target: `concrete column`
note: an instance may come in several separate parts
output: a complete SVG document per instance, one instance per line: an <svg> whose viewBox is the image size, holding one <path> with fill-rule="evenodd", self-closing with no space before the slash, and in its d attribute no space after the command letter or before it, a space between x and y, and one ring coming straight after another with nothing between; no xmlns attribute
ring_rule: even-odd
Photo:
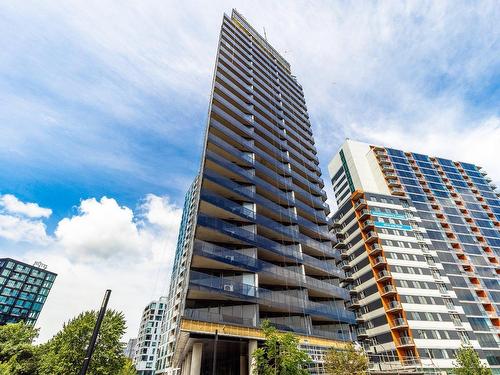
<svg viewBox="0 0 500 375"><path fill-rule="evenodd" d="M243 375L247 373L247 357L245 356L240 356L240 370L239 374L241 374Z"/></svg>
<svg viewBox="0 0 500 375"><path fill-rule="evenodd" d="M252 356L253 352L257 349L257 340L249 340L248 345L248 375L253 375L254 371L255 367L256 369L255 362Z"/></svg>
<svg viewBox="0 0 500 375"><path fill-rule="evenodd" d="M185 358L183 363L182 370L182 375L190 375L191 361L191 351Z"/></svg>
<svg viewBox="0 0 500 375"><path fill-rule="evenodd" d="M195 343L193 346L192 351L191 364L190 375L200 375L201 373L201 366L202 352L203 344L201 343Z"/></svg>

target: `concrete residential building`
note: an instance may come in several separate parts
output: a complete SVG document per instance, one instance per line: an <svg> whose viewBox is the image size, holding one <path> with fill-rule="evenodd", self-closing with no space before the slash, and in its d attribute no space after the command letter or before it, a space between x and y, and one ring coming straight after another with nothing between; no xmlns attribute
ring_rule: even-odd
<svg viewBox="0 0 500 375"><path fill-rule="evenodd" d="M10 258L0 258L0 325L24 321L30 325L34 325L37 320L54 282L57 274L46 270L47 266L39 262L34 265L30 265Z"/></svg>
<svg viewBox="0 0 500 375"><path fill-rule="evenodd" d="M123 352L126 357L131 359L133 362L133 360L135 356L137 342L137 338L130 338L128 342L126 343L124 343L124 350Z"/></svg>
<svg viewBox="0 0 500 375"><path fill-rule="evenodd" d="M157 354L160 338L162 320L165 314L167 303L167 297L160 297L160 299L150 302L145 308L143 312L138 335L134 348L135 348L133 363L136 368L138 375L153 375L155 372L155 367L157 358Z"/></svg>
<svg viewBox="0 0 500 375"><path fill-rule="evenodd" d="M500 205L499 194L482 168L469 163L459 162L347 140L328 166L339 209L334 215L334 227L339 241L336 246L342 253L341 268L346 271L346 280L342 285L349 289L352 297L348 307L356 313L358 339L377 362L384 362L374 367L385 369L402 365L444 371L452 369L454 353L462 344L471 345L477 350L484 363L488 363L496 374L500 372L499 326L500 296Z"/></svg>
<svg viewBox="0 0 500 375"><path fill-rule="evenodd" d="M335 266L341 255L333 247L327 218L328 208L302 88L291 72L289 63L234 10L231 17L224 15L220 36L200 174L187 194L172 277L167 318L159 356L159 374L178 369L184 374L211 373L214 365L218 374L247 374L252 371L251 354L261 338L260 325L265 318L280 329L297 333L304 349L311 353L315 362L311 373L320 372L324 348L342 344L352 336L348 325L355 322L354 314L345 310L344 303L349 297L348 291L338 286L345 273Z"/></svg>

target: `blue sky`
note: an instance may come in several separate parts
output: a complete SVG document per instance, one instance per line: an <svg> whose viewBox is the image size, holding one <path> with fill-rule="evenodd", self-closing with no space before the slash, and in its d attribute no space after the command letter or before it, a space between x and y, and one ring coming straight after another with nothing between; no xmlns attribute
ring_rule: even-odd
<svg viewBox="0 0 500 375"><path fill-rule="evenodd" d="M118 307L127 310L131 334L136 330L142 305L166 288L183 195L198 169L221 17L234 6L260 31L265 27L268 38L290 62L294 73L303 85L323 170L345 137L476 163L485 167L495 181L500 182L500 104L500 8L496 1L352 2L337 1L255 2L184 1L181 5L174 1L112 1L108 2L4 2L0 6L0 196L11 193L20 202L13 206L0 206L0 243L3 253L30 261L35 257L45 260L62 276L41 317L43 339L49 337L69 315L51 313L68 294L68 286L63 285L69 271L81 273L82 283L68 283L74 291L83 286L85 277L95 278L95 293L82 293L82 303L67 314L87 308L111 279L120 281L134 273L117 244L134 243L141 251L123 246L138 269L129 285L138 298L114 297ZM53 211L50 216L27 215L21 203L31 202ZM148 278L152 271L157 276L152 289ZM101 262L100 274L92 269L93 262ZM121 270L102 277L110 267Z"/></svg>

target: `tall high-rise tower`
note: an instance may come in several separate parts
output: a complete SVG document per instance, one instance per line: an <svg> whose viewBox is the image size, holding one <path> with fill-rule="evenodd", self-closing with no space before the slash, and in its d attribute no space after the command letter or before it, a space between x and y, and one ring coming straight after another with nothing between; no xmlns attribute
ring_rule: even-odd
<svg viewBox="0 0 500 375"><path fill-rule="evenodd" d="M341 267L348 273L344 283L353 297L348 307L356 313L358 337L382 371L402 365L441 372L453 368L456 350L463 345L472 345L486 364L500 372L500 277L500 198L484 170L474 165L347 140L330 164L329 168L339 209L334 216L335 229L340 242L335 246L343 251Z"/></svg>
<svg viewBox="0 0 500 375"><path fill-rule="evenodd" d="M338 285L345 273L335 266L341 255L333 247L327 218L328 208L302 87L291 73L289 63L234 10L231 17L224 16L219 41L207 128L200 173L187 195L175 261L163 338L159 354L158 373L164 373L166 367L177 368L192 374L211 373L214 365L218 374L249 374L252 366L250 355L261 339L260 324L265 318L280 329L297 333L305 350L309 349L318 365L322 359L322 348L339 345L353 337L348 326L355 322L354 314L345 310L344 303L350 294Z"/></svg>

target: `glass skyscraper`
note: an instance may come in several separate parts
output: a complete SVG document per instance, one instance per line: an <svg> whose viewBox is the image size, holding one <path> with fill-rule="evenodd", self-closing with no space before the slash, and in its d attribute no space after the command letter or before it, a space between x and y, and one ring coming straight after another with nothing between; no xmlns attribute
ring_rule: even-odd
<svg viewBox="0 0 500 375"><path fill-rule="evenodd" d="M343 345L344 341L353 338L350 327L355 321L353 312L347 312L344 305L350 294L338 285L345 275L337 266L341 254L332 245L325 192L302 88L291 72L289 63L234 10L231 17L224 15L219 41L208 120L200 173L187 194L174 264L168 306L159 354L157 374L177 369L188 374L211 373L214 365L218 374L250 374L252 369L251 353L258 347L261 338L260 325L265 318L282 331L293 331L299 336L302 347L310 352L315 362L310 373L320 372L324 348Z"/></svg>
<svg viewBox="0 0 500 375"><path fill-rule="evenodd" d="M31 265L9 258L0 258L0 325L22 321L30 325L34 325L37 320L57 275L45 269L46 266L41 264Z"/></svg>
<svg viewBox="0 0 500 375"><path fill-rule="evenodd" d="M500 373L500 277L500 203L499 194L484 170L476 165L347 140L329 165L329 169L339 209L334 215L334 228L339 241L336 246L342 253L341 268L346 271L346 280L342 283L351 293L349 308L356 314L358 339L371 356L375 369L388 370L404 367L418 368L422 371L450 371L456 350L463 345L472 345L485 363L492 367L494 373Z"/></svg>

